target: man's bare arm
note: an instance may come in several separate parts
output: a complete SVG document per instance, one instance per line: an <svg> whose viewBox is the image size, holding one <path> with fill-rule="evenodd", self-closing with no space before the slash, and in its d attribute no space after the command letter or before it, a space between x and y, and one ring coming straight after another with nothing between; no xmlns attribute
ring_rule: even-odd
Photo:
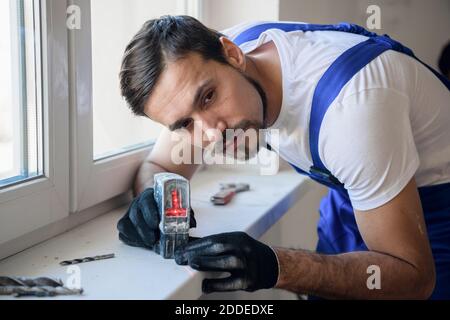
<svg viewBox="0 0 450 320"><path fill-rule="evenodd" d="M355 214L359 229L370 251L366 252L357 252L335 255L324 255L298 250L275 248L280 265L280 275L276 287L299 293L305 293L328 298L349 299L421 299L428 298L434 289L435 277L434 262L429 244L419 196L414 179L412 179L400 194L382 207L363 212L356 211ZM380 267L381 290L375 289L369 290L367 283L369 276L368 267L373 265Z"/></svg>
<svg viewBox="0 0 450 320"><path fill-rule="evenodd" d="M158 138L155 145L147 158L141 165L137 173L134 184L134 193L136 197L138 195L147 188L153 186L153 174L160 172L170 172L179 174L188 179L192 178L195 172L198 168L200 164L194 164L193 158L191 159L191 163L175 164L171 158L173 147L181 142L180 141L176 141L171 138L172 132L165 128ZM187 147L191 148L191 156L196 152L201 154L202 152L200 148L189 145Z"/></svg>

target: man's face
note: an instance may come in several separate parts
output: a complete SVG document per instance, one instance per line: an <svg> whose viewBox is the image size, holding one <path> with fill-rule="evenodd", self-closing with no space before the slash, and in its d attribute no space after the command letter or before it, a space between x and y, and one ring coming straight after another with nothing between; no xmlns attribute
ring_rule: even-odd
<svg viewBox="0 0 450 320"><path fill-rule="evenodd" d="M226 129L243 129L246 134L252 129L257 130L265 127L265 111L266 107L265 96L259 85L231 65L227 65L211 60L206 61L199 54L193 53L182 59L168 62L146 104L144 111L149 118L162 124L172 130L185 129L191 133L201 131L202 138L201 142L203 149L211 143L220 142L227 146L227 154L230 148L233 154L240 139L233 139L233 141L224 141L230 136ZM245 146L246 159L251 149L256 150L258 146L251 147Z"/></svg>

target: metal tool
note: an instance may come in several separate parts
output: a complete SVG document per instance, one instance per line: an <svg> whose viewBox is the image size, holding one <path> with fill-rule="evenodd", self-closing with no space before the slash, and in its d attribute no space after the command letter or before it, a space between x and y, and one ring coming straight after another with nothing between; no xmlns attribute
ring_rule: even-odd
<svg viewBox="0 0 450 320"><path fill-rule="evenodd" d="M221 185L220 183L221 189L222 190L212 196L210 200L216 205L225 205L229 203L236 194L237 193L246 191L250 190L250 185L246 183L222 183Z"/></svg>
<svg viewBox="0 0 450 320"><path fill-rule="evenodd" d="M112 258L116 257L115 256L114 252L113 254L100 255L91 257L79 258L80 259L67 260L60 262L60 265L64 266L69 265L83 263L100 260L103 260Z"/></svg>
<svg viewBox="0 0 450 320"><path fill-rule="evenodd" d="M62 281L46 277L33 278L17 277L10 277L0 276L0 295L12 295L16 297L30 296L43 297L51 297L59 295L79 295L83 293L83 289L72 289L65 287Z"/></svg>
<svg viewBox="0 0 450 320"><path fill-rule="evenodd" d="M174 254L178 247L188 243L189 239L190 217L190 194L189 181L183 177L179 175L171 173L159 173L154 175L154 197L158 207L160 219L159 230L160 228L160 238L155 246L155 251L167 259L174 258Z"/></svg>

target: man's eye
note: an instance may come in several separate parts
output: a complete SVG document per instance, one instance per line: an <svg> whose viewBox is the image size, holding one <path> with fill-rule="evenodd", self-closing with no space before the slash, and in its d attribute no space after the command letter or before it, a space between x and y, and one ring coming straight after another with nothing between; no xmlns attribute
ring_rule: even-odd
<svg viewBox="0 0 450 320"><path fill-rule="evenodd" d="M193 123L192 119L186 119L185 122L184 120L180 126L181 128L185 129L189 128L192 123Z"/></svg>
<svg viewBox="0 0 450 320"><path fill-rule="evenodd" d="M215 91L213 90L210 91L204 96L203 103L204 106L209 104L212 100L214 96Z"/></svg>

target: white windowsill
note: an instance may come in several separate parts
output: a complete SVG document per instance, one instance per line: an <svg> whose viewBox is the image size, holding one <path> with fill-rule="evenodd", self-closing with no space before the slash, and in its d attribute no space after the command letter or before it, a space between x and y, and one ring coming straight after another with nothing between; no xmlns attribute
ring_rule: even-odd
<svg viewBox="0 0 450 320"><path fill-rule="evenodd" d="M59 265L59 261L103 254L115 253L116 257L112 259L79 264L81 271L81 285L84 290L83 296L60 296L52 299L198 299L201 295L201 282L205 275L186 266L179 266L172 260L166 260L151 251L127 246L119 241L116 226L117 220L126 212L126 207L122 207L92 220L78 227L4 260L0 262L0 276L23 276L32 277L47 276L61 279L65 283L70 275L66 273L67 268ZM291 169L284 169L274 176L261 176L253 172L218 169L209 169L195 175L191 182L192 193L191 200L195 213L198 227L191 230L191 236L201 236L237 230L244 231L257 239L280 219L311 187L311 182ZM228 206L213 206L208 199L219 187L219 182L249 182L252 190L236 196ZM0 296L0 299L11 298Z"/></svg>

